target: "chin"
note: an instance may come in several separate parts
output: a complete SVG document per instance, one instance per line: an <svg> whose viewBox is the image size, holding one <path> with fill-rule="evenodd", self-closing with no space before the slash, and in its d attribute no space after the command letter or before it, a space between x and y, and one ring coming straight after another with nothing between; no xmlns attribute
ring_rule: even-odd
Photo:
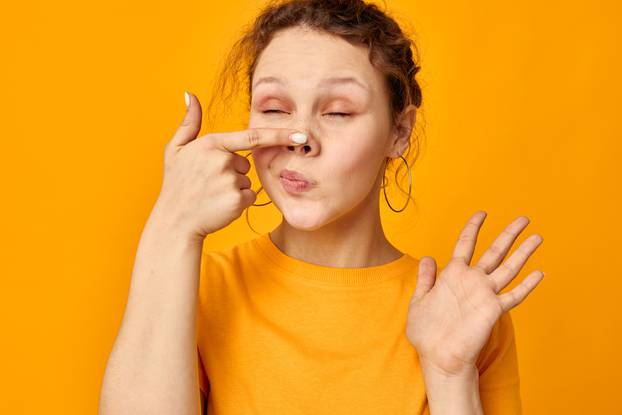
<svg viewBox="0 0 622 415"><path fill-rule="evenodd" d="M302 206L294 202L286 202L286 206L278 206L278 207L289 226L298 230L313 231L321 228L329 222L326 216L326 211L319 206Z"/></svg>
<svg viewBox="0 0 622 415"><path fill-rule="evenodd" d="M294 207L293 209L282 211L283 216L285 221L292 227L299 230L312 231L319 229L326 224L326 221L321 219L318 215L318 212L307 211L303 209L297 209Z"/></svg>

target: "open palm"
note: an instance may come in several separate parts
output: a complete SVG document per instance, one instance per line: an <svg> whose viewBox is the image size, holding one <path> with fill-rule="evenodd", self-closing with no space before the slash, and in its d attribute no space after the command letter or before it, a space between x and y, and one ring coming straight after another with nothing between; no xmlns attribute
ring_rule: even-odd
<svg viewBox="0 0 622 415"><path fill-rule="evenodd" d="M485 212L479 211L470 218L461 233L449 263L436 278L436 263L433 257L423 257L420 262L416 289L409 304L406 332L408 339L417 351L422 365L428 365L448 375L457 375L473 367L493 328L500 316L522 302L541 280L545 274L540 271L531 272L518 286L506 293L499 294L516 276L529 257L542 242L543 238L536 234L529 236L505 262L501 264L517 237L530 221L522 215L508 226L485 252L475 266L470 266L478 233L486 216Z"/></svg>

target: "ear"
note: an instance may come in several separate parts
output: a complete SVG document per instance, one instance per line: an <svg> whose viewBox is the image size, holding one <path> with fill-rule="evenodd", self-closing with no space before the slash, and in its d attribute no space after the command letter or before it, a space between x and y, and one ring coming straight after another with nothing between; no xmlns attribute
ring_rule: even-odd
<svg viewBox="0 0 622 415"><path fill-rule="evenodd" d="M402 112L393 131L391 146L389 147L387 157L395 158L398 157L404 153L409 144L409 140L416 118L416 107L410 103Z"/></svg>

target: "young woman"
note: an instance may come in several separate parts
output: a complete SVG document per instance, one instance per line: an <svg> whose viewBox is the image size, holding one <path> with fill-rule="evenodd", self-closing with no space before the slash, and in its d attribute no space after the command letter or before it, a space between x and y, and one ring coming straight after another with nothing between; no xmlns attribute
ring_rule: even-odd
<svg viewBox="0 0 622 415"><path fill-rule="evenodd" d="M401 252L386 239L379 215L379 202L390 160L405 164L410 179L410 166L403 155L410 147L416 111L421 106L421 92L415 76L419 69L408 40L394 21L375 6L356 0L327 1L299 0L269 5L234 49L224 70L232 72L244 62L250 100L248 130L199 135L203 113L197 96L186 94L187 113L180 127L165 149L163 187L139 243L125 316L106 368L100 403L100 414L196 414L201 410L210 414L520 414L521 408L516 349L509 310L522 302L544 276L540 271L533 272L511 291L500 293L513 280L543 239L537 233L526 239L504 263L505 256L529 220L522 215L510 224L475 264L471 264L476 238L487 213L478 210L468 221L457 240L451 261L437 276L436 261L429 256L418 259ZM282 222L273 230L222 252L202 252L204 237L230 224L258 199L249 179L250 161L238 152L250 150L263 188L282 215Z"/></svg>

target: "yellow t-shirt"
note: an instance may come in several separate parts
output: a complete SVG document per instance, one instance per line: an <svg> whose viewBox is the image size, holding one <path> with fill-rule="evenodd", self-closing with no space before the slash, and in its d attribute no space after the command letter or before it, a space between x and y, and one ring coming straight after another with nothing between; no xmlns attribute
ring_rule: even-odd
<svg viewBox="0 0 622 415"><path fill-rule="evenodd" d="M407 339L405 327L408 305L416 285L419 260L407 254L387 264L364 268L341 268L321 266L289 257L278 248L266 233L254 239L219 252L204 252L201 261L198 319L199 384L208 396L208 415L272 414L355 414L360 415L375 414L429 414L424 383L416 351ZM477 362L480 375L480 397L486 415L512 415L521 413L517 359L513 325L509 313L504 313L495 326Z"/></svg>

